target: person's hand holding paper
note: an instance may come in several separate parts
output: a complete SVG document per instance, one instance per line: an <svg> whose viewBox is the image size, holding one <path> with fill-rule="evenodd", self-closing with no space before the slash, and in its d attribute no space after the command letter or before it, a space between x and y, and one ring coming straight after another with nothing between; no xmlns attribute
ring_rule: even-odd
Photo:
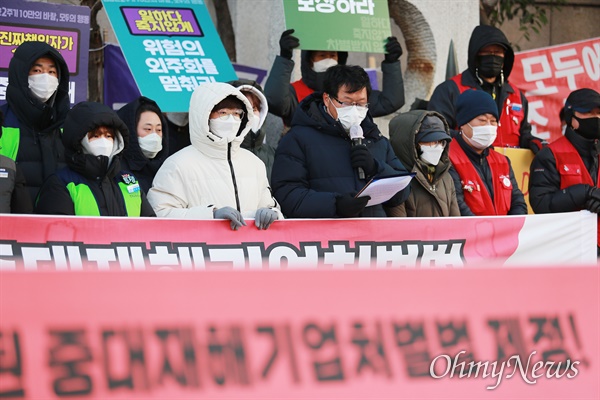
<svg viewBox="0 0 600 400"><path fill-rule="evenodd" d="M371 179L356 196L358 198L369 197L366 207L383 203L389 200L396 194L408 186L415 174L413 173L402 175L397 175L386 177Z"/></svg>

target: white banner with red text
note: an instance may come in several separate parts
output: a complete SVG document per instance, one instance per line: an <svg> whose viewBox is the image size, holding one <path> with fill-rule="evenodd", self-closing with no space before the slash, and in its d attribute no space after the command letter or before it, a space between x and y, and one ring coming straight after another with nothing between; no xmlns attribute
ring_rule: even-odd
<svg viewBox="0 0 600 400"><path fill-rule="evenodd" d="M496 217L411 218L291 220L276 221L268 230L257 230L252 221L237 231L232 231L225 220L179 220L152 218L66 217L2 215L0 222L0 270L45 270L73 271L80 270L219 270L320 268L347 269L396 268L438 268L488 264L508 266L515 265L533 265L596 264L597 215L582 211L573 213Z"/></svg>

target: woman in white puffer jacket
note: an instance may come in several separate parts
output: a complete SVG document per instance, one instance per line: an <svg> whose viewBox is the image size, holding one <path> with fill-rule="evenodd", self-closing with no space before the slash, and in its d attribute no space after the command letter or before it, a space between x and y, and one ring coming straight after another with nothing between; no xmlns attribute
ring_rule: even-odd
<svg viewBox="0 0 600 400"><path fill-rule="evenodd" d="M158 171L148 194L148 199L159 217L186 219L229 219L233 230L245 225L244 218L254 218L256 226L260 229L267 229L274 220L283 218L279 206L271 193L264 164L261 160L249 151L240 147L255 118L250 101L236 88L226 83L207 83L196 88L190 100L189 118L191 145L170 156Z"/></svg>

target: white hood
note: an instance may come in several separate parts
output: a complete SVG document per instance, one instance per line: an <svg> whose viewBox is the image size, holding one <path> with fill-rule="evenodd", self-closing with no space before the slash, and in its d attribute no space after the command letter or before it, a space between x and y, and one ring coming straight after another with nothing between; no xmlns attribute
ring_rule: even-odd
<svg viewBox="0 0 600 400"><path fill-rule="evenodd" d="M259 129L261 128L265 120L268 113L268 103L266 98L260 90L253 86L245 84L237 87L240 91L244 92L245 91L249 91L256 95L259 99L261 103L261 107L259 125Z"/></svg>
<svg viewBox="0 0 600 400"><path fill-rule="evenodd" d="M243 102L245 107L245 115L242 121L241 130L238 135L232 142L232 151L237 150L248 132L252 124L252 120L256 118L253 113L251 104L247 98L236 88L226 83L206 83L196 87L190 100L189 115L189 127L191 144L197 149L205 153L210 152L209 148L218 149L219 152L227 148L227 140L215 135L209 131L209 118L212 108L228 96L233 95Z"/></svg>

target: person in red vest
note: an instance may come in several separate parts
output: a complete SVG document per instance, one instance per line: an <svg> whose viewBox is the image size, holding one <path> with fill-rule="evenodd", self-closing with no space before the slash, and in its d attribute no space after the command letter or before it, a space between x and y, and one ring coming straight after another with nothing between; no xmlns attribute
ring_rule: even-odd
<svg viewBox="0 0 600 400"><path fill-rule="evenodd" d="M536 213L545 213L568 212L586 209L594 213L600 213L600 194L599 163L600 141L600 94L595 90L588 88L572 91L567 99L564 107L565 121L567 125L564 136L555 141L536 155L530 167L529 198L532 209ZM598 238L599 254L600 256L600 234Z"/></svg>
<svg viewBox="0 0 600 400"><path fill-rule="evenodd" d="M458 205L462 216L482 216L527 214L528 210L523 194L517 184L509 159L492 148L490 148L496 139L498 124L498 112L496 104L490 95L483 91L477 90L468 90L458 97L456 105L456 121L460 130L450 144L449 155L452 165L450 172L454 180Z"/></svg>
<svg viewBox="0 0 600 400"><path fill-rule="evenodd" d="M528 110L528 101L522 92L517 88L509 83L509 78L514 62L514 52L508 40L501 30L491 26L479 25L473 31L469 42L468 53L468 68L460 74L438 85L432 95L428 105L428 109L441 113L446 119L451 127L456 129L459 125L455 118L456 113L455 104L456 100L460 94L469 89L482 90L491 95L495 101L499 112L498 133L493 145L497 147L517 147L531 149L535 154L547 143L531 134L531 125L527 122Z"/></svg>
<svg viewBox="0 0 600 400"><path fill-rule="evenodd" d="M296 108L303 99L314 92L323 90L323 79L327 68L338 64L345 65L348 57L348 52L342 51L317 51L303 50L301 54L301 68L302 78L290 84L292 72L295 64L292 60L293 49L300 46L299 39L292 35L294 29L285 30L280 39L280 55L276 57L264 87L264 93L268 102L269 112L283 119L284 124L289 127ZM373 117L379 117L393 113L403 106L405 101L402 72L399 60L403 52L401 46L396 37L388 37L385 46L385 58L381 66L383 77L382 91L372 90L369 100L369 111Z"/></svg>

